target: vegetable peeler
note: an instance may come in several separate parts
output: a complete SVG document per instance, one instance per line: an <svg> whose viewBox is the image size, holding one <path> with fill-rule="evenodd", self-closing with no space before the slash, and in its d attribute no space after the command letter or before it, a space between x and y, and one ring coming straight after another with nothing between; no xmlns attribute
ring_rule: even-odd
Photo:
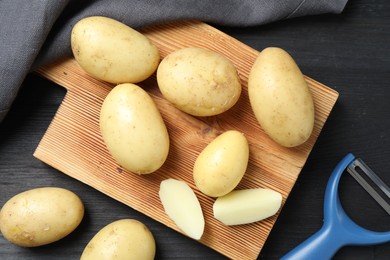
<svg viewBox="0 0 390 260"><path fill-rule="evenodd" d="M360 226L350 219L342 207L338 194L338 187L341 176L346 169L355 179L383 208L390 215L390 206L381 196L369 183L366 179L368 179L378 187L384 195L390 198L390 188L359 158L355 158L354 154L347 154L338 164L333 171L327 184L324 202L324 223L320 230L315 233L301 244L281 258L282 260L297 259L331 259L341 247L348 245L370 245L390 242L390 232L376 232L368 230Z"/></svg>

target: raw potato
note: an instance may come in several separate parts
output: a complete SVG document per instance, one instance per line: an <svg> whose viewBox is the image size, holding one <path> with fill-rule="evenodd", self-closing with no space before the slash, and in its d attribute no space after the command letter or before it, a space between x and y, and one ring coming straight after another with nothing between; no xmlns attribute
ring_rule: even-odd
<svg viewBox="0 0 390 260"><path fill-rule="evenodd" d="M93 16L82 19L76 23L72 30L71 37L71 47L75 58L81 67L88 73L98 79L117 84L122 83L137 83L146 79L155 72L160 61L160 56L157 47L145 36L139 32L120 22L110 18L98 16Z"/></svg>
<svg viewBox="0 0 390 260"><path fill-rule="evenodd" d="M151 173L157 170L164 164L169 152L169 138L167 129L159 111L150 95L140 87L134 84L126 83L118 85L112 89L105 99L101 108L100 117L100 127L103 139L112 157L122 166L126 169L135 173L142 174L146 174Z"/></svg>
<svg viewBox="0 0 390 260"><path fill-rule="evenodd" d="M176 51L165 57L160 64L157 70L157 79L159 87L164 97L179 109L189 114L197 116L210 116L219 114L224 112L231 108L239 99L241 92L241 85L237 70L231 61L221 54L208 50L200 48L184 48Z"/></svg>
<svg viewBox="0 0 390 260"><path fill-rule="evenodd" d="M226 225L236 225L253 223L267 218L276 214L281 206L282 200L281 194L275 191L269 189L265 189L257 188L259 189L235 190L222 197L217 198L213 206L214 217Z"/></svg>
<svg viewBox="0 0 390 260"><path fill-rule="evenodd" d="M248 89L251 106L258 121L265 132L275 141L281 145L287 147L294 147L303 144L311 135L314 124L314 106L312 96L307 84L299 68L293 59L287 52L282 49L274 47L270 47L265 49L260 53L253 66L250 73L248 83Z"/></svg>
<svg viewBox="0 0 390 260"><path fill-rule="evenodd" d="M155 256L156 248L154 237L148 228L142 223L133 219L122 219L113 222L102 228L90 241L85 248L81 256L80 260L111 259L132 259L136 260L140 259L147 260L153 260Z"/></svg>
<svg viewBox="0 0 390 260"><path fill-rule="evenodd" d="M3 236L13 244L24 247L35 247L45 245L60 240L72 232L80 223L84 215L84 207L82 202L78 196L72 192L63 188L51 187L43 187L25 191L16 195L7 201L3 206L0 212L0 229Z"/></svg>
<svg viewBox="0 0 390 260"><path fill-rule="evenodd" d="M202 210L199 202L193 190L183 181L172 179L168 179L161 182L160 187L159 196L166 213L185 234L194 239L199 240L203 235L205 223Z"/></svg>
<svg viewBox="0 0 390 260"><path fill-rule="evenodd" d="M248 142L243 133L235 130L230 130L220 135L204 148L204 149L199 155L195 162L193 170L193 175L195 183L199 190L208 196L215 197L223 196L233 190L239 183L245 174L249 158L249 147Z"/></svg>

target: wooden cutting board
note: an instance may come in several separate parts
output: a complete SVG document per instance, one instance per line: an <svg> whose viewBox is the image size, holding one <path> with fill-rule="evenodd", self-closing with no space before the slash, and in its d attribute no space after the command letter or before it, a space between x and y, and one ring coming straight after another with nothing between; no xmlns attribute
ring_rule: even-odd
<svg viewBox="0 0 390 260"><path fill-rule="evenodd" d="M36 150L34 156L62 172L143 213L173 229L181 232L165 213L158 195L160 181L171 178L184 180L193 188L200 201L205 217L205 232L200 242L232 259L255 259L260 252L279 214L257 223L238 226L225 226L213 218L212 207L214 200L200 193L194 184L192 176L192 166L197 156L204 147L219 134L232 128L244 132L250 144L250 160L246 174L237 189L262 187L274 189L282 194L284 204L315 143L326 120L338 97L337 92L306 76L314 99L316 116L313 134L305 144L295 148L285 148L278 145L267 137L255 119L249 103L247 88L248 73L258 54L255 50L210 26L200 22L190 21L150 27L142 31L157 45L163 57L177 49L189 46L204 47L221 53L228 57L238 69L243 85L242 94L238 102L232 109L218 116L203 118L196 118L179 111L162 98L154 76L139 84L150 93L160 110L169 132L171 141L170 153L164 166L156 172L149 175L141 176L126 171L111 158L102 140L98 121L101 104L113 85L96 80L85 73L73 59L64 60L52 65L38 69L37 73L67 89L67 93L58 111Z"/></svg>

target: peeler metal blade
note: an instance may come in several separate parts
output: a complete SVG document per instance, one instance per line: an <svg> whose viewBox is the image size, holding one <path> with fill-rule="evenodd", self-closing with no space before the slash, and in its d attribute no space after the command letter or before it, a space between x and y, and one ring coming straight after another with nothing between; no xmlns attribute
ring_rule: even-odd
<svg viewBox="0 0 390 260"><path fill-rule="evenodd" d="M369 193L386 212L390 215L390 205L388 202L390 199L390 189L360 158L356 158L347 168L347 170L352 177ZM379 194L378 189L387 197L387 201ZM369 180L379 188L375 189L367 180Z"/></svg>

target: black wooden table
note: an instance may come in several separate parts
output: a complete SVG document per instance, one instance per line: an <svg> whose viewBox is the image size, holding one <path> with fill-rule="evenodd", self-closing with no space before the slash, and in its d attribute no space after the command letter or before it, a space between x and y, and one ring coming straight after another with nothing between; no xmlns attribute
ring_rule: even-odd
<svg viewBox="0 0 390 260"><path fill-rule="evenodd" d="M390 2L386 0L350 0L342 14L314 16L283 21L263 26L247 28L236 28L216 27L259 51L268 46L278 46L284 48L294 57L304 74L338 91L340 96L307 162L260 255L259 259L278 259L321 227L323 219L323 197L327 181L331 172L340 159L350 152L363 159L385 182L390 183ZM33 153L54 115L65 94L64 89L31 73L26 79L11 111L0 126L0 206L12 196L25 190L42 186L55 186L69 188L79 195L85 204L86 212L83 222L71 235L56 243L38 248L22 248L12 245L0 235L0 259L78 259L87 242L103 226L117 219L132 217L145 223L154 234L157 245L157 259L183 259L192 258L223 259L224 257L204 246L180 234L87 186L59 172L33 157ZM362 188L347 174L341 180L339 193L345 210L356 222L367 228L378 231L390 231L390 218ZM361 247L346 246L338 252L334 259L390 259L390 243L380 245Z"/></svg>

